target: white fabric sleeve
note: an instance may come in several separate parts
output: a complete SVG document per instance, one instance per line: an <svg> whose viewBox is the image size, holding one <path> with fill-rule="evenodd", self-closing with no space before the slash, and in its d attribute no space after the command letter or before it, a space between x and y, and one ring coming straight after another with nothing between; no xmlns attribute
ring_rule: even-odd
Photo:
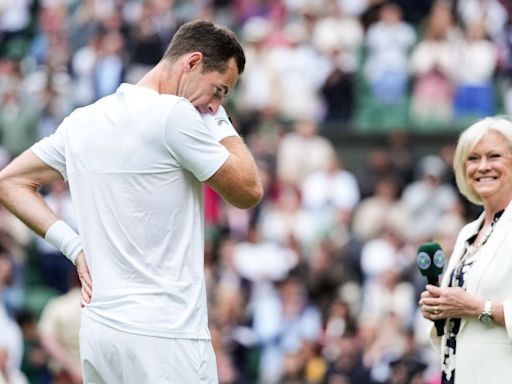
<svg viewBox="0 0 512 384"><path fill-rule="evenodd" d="M165 141L167 149L171 155L175 158L182 167L193 173L196 178L202 182L211 177L224 163L230 155L227 149L215 139L206 126L200 115L190 102L183 99L176 103L170 112L168 116L165 128Z"/></svg>
<svg viewBox="0 0 512 384"><path fill-rule="evenodd" d="M65 154L65 134L66 126L69 121L67 117L53 134L43 139L36 143L30 148L35 155L45 163L59 172L65 181L67 181L67 176Z"/></svg>
<svg viewBox="0 0 512 384"><path fill-rule="evenodd" d="M45 235L45 240L54 246L70 260L74 265L78 255L83 249L81 240L78 234L63 221L59 220L50 227Z"/></svg>
<svg viewBox="0 0 512 384"><path fill-rule="evenodd" d="M215 114L206 113L200 114L207 127L209 131L218 142L227 137L235 136L239 136L238 132L234 128L225 110L222 106L220 106Z"/></svg>

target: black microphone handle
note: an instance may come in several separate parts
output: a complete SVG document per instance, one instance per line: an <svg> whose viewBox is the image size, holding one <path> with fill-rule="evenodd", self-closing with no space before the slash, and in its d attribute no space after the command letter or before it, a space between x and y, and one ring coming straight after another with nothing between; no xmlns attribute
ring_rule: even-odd
<svg viewBox="0 0 512 384"><path fill-rule="evenodd" d="M437 335L440 337L444 335L444 329L445 321L444 319L440 319L438 320L434 320L434 324L436 329ZM439 280L438 276L427 276L427 280L429 285L439 286Z"/></svg>
<svg viewBox="0 0 512 384"><path fill-rule="evenodd" d="M439 287L439 277L437 276L427 276L427 278L428 284L433 285Z"/></svg>

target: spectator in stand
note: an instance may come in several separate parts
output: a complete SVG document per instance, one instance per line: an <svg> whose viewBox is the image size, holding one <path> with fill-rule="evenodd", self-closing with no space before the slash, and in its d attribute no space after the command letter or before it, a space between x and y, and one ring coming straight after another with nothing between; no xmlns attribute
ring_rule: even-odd
<svg viewBox="0 0 512 384"><path fill-rule="evenodd" d="M140 13L133 23L130 41L132 53L130 63L129 70L126 75L130 82L136 82L154 65L158 62L165 50L166 45L178 27L179 21L175 11L172 8L170 0L152 0L144 1L141 5Z"/></svg>
<svg viewBox="0 0 512 384"><path fill-rule="evenodd" d="M391 309L380 318L361 316L359 319L360 331L359 335L361 338L364 346L363 353L363 362L370 370L370 376L373 383L384 383L391 378L392 370L391 364L406 350L407 340L403 321L398 314Z"/></svg>
<svg viewBox="0 0 512 384"><path fill-rule="evenodd" d="M125 40L121 33L117 31L106 31L106 34L102 35L98 44L98 49L97 56L92 74L94 93L95 100L113 93L124 80L126 71L125 54L123 48Z"/></svg>
<svg viewBox="0 0 512 384"><path fill-rule="evenodd" d="M41 139L53 133L57 128L67 114L71 111L73 104L71 104L66 96L63 92L66 88L60 89L55 85L51 83L53 79L48 79L50 80L42 89L39 96L39 104L41 109L39 121L37 128L38 139Z"/></svg>
<svg viewBox="0 0 512 384"><path fill-rule="evenodd" d="M364 365L363 358L364 350L357 336L351 332L348 332L337 339L336 344L337 353L329 359L330 361L326 374L325 382L328 384L350 384L354 383L363 384L373 384L368 367Z"/></svg>
<svg viewBox="0 0 512 384"><path fill-rule="evenodd" d="M285 244L263 238L260 229L256 226L250 228L247 239L236 244L233 253L234 263L237 273L243 278L251 281L253 294L258 296L260 288L265 289L269 285L266 283L282 280L299 263L299 255L292 249Z"/></svg>
<svg viewBox="0 0 512 384"><path fill-rule="evenodd" d="M399 104L404 102L407 93L409 56L409 52L416 40L416 36L413 27L402 19L402 12L399 6L393 2L386 2L380 7L378 21L370 26L367 32L365 43L367 50L367 56L364 68L364 72L373 96L376 100L385 104Z"/></svg>
<svg viewBox="0 0 512 384"><path fill-rule="evenodd" d="M413 261L411 257L411 249L405 241L403 234L390 227L385 227L383 231L377 238L367 241L363 246L361 253L360 262L364 280L363 285L364 293L375 291L375 287L392 281L391 276L386 276L389 271L397 271L399 280L411 266ZM364 309L379 314L383 307L369 305Z"/></svg>
<svg viewBox="0 0 512 384"><path fill-rule="evenodd" d="M362 198L366 198L375 194L377 184L382 178L386 178L396 176L398 180L402 180L397 173L397 167L393 164L393 160L391 156L391 153L388 147L379 145L368 149L368 152L365 159L365 162L362 167L358 170L357 177L359 183L361 195Z"/></svg>
<svg viewBox="0 0 512 384"><path fill-rule="evenodd" d="M262 237L267 241L274 242L282 245L289 246L295 242L299 244L302 251L311 249L313 245L319 238L323 228L328 224L319 220L314 214L303 207L301 203L301 194L299 188L289 185L279 189L275 202L267 204L262 208L260 215L260 229Z"/></svg>
<svg viewBox="0 0 512 384"><path fill-rule="evenodd" d="M331 61L331 70L320 90L323 97L325 112L323 119L324 132L329 133L335 133L339 131L348 131L348 124L352 119L355 108L355 94L354 79L352 74L346 72L339 60L339 49L335 46L330 47L325 47L327 54Z"/></svg>
<svg viewBox="0 0 512 384"><path fill-rule="evenodd" d="M98 33L92 33L86 44L77 49L72 55L71 60L71 71L73 76L74 86L74 90L72 98L74 105L80 107L91 103L96 100L94 91L93 76L95 65L98 56L99 44L101 38Z"/></svg>
<svg viewBox="0 0 512 384"><path fill-rule="evenodd" d="M435 155L429 155L420 160L417 171L417 180L409 185L405 188L401 197L401 202L406 211L409 222L407 226L407 235L410 240L422 242L430 241L437 229L440 218L445 214L457 207L458 201L457 192L453 186L444 181L447 169L441 158Z"/></svg>
<svg viewBox="0 0 512 384"><path fill-rule="evenodd" d="M367 9L372 2L372 0L335 0L348 16L356 18L360 17Z"/></svg>
<svg viewBox="0 0 512 384"><path fill-rule="evenodd" d="M413 49L411 56L411 70L414 77L411 111L412 116L417 124L447 124L453 116L453 75L459 68L458 64L453 60L453 53L456 47L454 39L457 39L458 31L455 27L451 7L451 3L445 0L436 0L426 20L423 37Z"/></svg>
<svg viewBox="0 0 512 384"><path fill-rule="evenodd" d="M30 56L38 66L44 66L51 61L59 63L62 67L66 65L70 55L70 51L69 42L67 38L67 6L54 2L43 2L42 6L38 15L38 30L36 35L31 42L30 51Z"/></svg>
<svg viewBox="0 0 512 384"><path fill-rule="evenodd" d="M301 280L291 275L278 283L277 294L270 294L258 302L253 309L253 328L260 340L262 349L260 365L260 378L263 383L281 383L284 370L285 355L298 352L305 342L316 341L320 340L321 322L320 313L316 307L310 303L304 284Z"/></svg>
<svg viewBox="0 0 512 384"><path fill-rule="evenodd" d="M272 60L281 84L281 93L278 103L279 114L284 118L290 120L310 120L315 122L320 120L322 112L321 100L319 96L319 91L330 71L329 59L317 51L314 47L303 23L299 21L291 21L284 27L284 33L288 45L276 47L272 53Z"/></svg>
<svg viewBox="0 0 512 384"><path fill-rule="evenodd" d="M386 227L402 228L400 231L405 231L406 223L406 216L403 208L399 202L398 197L399 186L397 180L392 177L385 177L376 182L375 193L360 202L355 209L352 224L352 228L356 236L362 241L367 241L380 235Z"/></svg>
<svg viewBox="0 0 512 384"><path fill-rule="evenodd" d="M22 331L24 343L24 351L21 369L30 383L45 384L67 384L56 381L50 371L48 365L49 357L45 350L41 344L41 338L37 326L37 320L35 315L30 310L23 310L16 315L16 320Z"/></svg>
<svg viewBox="0 0 512 384"><path fill-rule="evenodd" d="M68 285L72 288L66 293L52 299L47 303L41 315L38 326L42 345L51 358L50 366L59 384L81 384L83 381L82 372L80 364L79 343L80 318L81 316L80 301L81 289L79 280L75 270L70 270L67 279L69 280Z"/></svg>
<svg viewBox="0 0 512 384"><path fill-rule="evenodd" d="M3 1L0 5L0 56L22 56L26 47L25 46L28 41L28 35L25 34L29 28L31 19L30 10L32 0L19 0L15 1Z"/></svg>
<svg viewBox="0 0 512 384"><path fill-rule="evenodd" d="M329 360L333 360L343 352L339 348L338 341L343 337L347 335L351 335L355 333L357 329L357 322L353 314L349 305L340 298L335 298L330 304L327 312L324 317L325 329L323 347L324 354Z"/></svg>
<svg viewBox="0 0 512 384"><path fill-rule="evenodd" d="M462 1L457 1L456 11L457 15L465 26L469 26L479 24L486 30L489 37L492 41L496 41L502 32L507 22L508 18L507 10L499 0L466 0Z"/></svg>
<svg viewBox="0 0 512 384"><path fill-rule="evenodd" d="M364 31L358 18L346 13L341 2L336 0L329 0L322 12L322 17L316 22L313 31L312 38L313 44L326 54L332 54L335 62L344 73L351 74L357 71L359 63L359 53L364 37Z"/></svg>
<svg viewBox="0 0 512 384"><path fill-rule="evenodd" d="M242 31L242 35L247 58L247 65L237 94L241 111L249 116L244 118L251 120L250 123L256 125L262 118L262 114L268 114L275 115L277 111L278 100L280 96L282 85L275 65L271 59L273 48L267 41L272 27L270 21L262 17L253 17L244 24Z"/></svg>
<svg viewBox="0 0 512 384"><path fill-rule="evenodd" d="M388 134L388 147L396 177L395 179L398 183L399 188L399 192L401 192L404 185L413 181L414 177L414 165L417 155L415 151L410 133L404 128L395 128Z"/></svg>
<svg viewBox="0 0 512 384"><path fill-rule="evenodd" d="M358 68L360 50L364 32L359 20L344 13L341 4L336 1L328 1L326 5L322 10L318 10L318 14L324 17L318 18L312 29L312 41L315 47L328 58L330 67L327 76L320 89L323 98L324 110L322 118L323 126L327 133L335 133L341 130L347 130L354 113L356 100L355 73Z"/></svg>
<svg viewBox="0 0 512 384"><path fill-rule="evenodd" d="M23 338L21 330L18 324L8 315L3 296L5 290L10 284L12 277L13 260L7 249L0 242L0 336L0 382L4 382L7 384L17 384L26 383L24 376L20 371L23 353Z"/></svg>
<svg viewBox="0 0 512 384"><path fill-rule="evenodd" d="M318 126L313 120L298 120L293 125L293 131L286 133L279 143L276 156L277 176L280 183L297 186L301 185L307 175L318 170L326 170L335 155L335 151L333 145L325 138L317 134Z"/></svg>
<svg viewBox="0 0 512 384"><path fill-rule="evenodd" d="M307 271L303 273L309 295L313 303L318 307L322 314L323 318L327 317L333 302L338 298L338 290L340 286L354 277L354 275L349 267L338 258L336 252L334 245L330 240L323 240L317 244L311 252L307 262Z"/></svg>
<svg viewBox="0 0 512 384"><path fill-rule="evenodd" d="M315 171L305 177L301 187L302 205L306 211L310 213L315 223L317 228L321 229L325 223L334 223L339 215L345 214L350 216L353 210L360 200L360 194L358 184L354 175L343 167L342 162L337 156L333 156L327 169Z"/></svg>
<svg viewBox="0 0 512 384"><path fill-rule="evenodd" d="M487 37L487 31L485 26L481 21L466 25L465 38L461 40L458 52L455 56L455 61L458 62L457 69L454 76L455 82L454 113L455 118L463 119L464 120L469 119L480 118L494 114L495 110L495 102L494 97L495 89L493 84L495 71L497 66L497 51L495 46Z"/></svg>
<svg viewBox="0 0 512 384"><path fill-rule="evenodd" d="M31 100L26 98L23 92L22 83L12 78L3 88L0 98L0 104L3 106L0 109L0 143L9 153L10 157L15 157L30 146L37 138L37 129L38 119L40 115L37 107L33 104Z"/></svg>

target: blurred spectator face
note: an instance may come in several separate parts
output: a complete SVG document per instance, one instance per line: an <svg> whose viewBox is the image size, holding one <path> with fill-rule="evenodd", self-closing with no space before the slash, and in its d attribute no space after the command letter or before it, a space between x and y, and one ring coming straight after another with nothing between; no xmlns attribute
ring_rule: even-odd
<svg viewBox="0 0 512 384"><path fill-rule="evenodd" d="M388 201L392 201L396 196L398 188L397 183L390 179L384 179L379 181L376 185L375 190L375 195L376 195L383 199Z"/></svg>
<svg viewBox="0 0 512 384"><path fill-rule="evenodd" d="M453 19L451 7L450 3L446 1L442 0L436 2L433 6L430 14L428 20L428 24L427 35L432 39L439 40L445 38L446 34L453 25Z"/></svg>
<svg viewBox="0 0 512 384"><path fill-rule="evenodd" d="M419 165L419 174L420 178L424 179L433 186L439 185L446 170L446 166L442 159L438 156L434 155L429 155L420 160Z"/></svg>
<svg viewBox="0 0 512 384"><path fill-rule="evenodd" d="M375 148L370 151L369 157L369 168L375 171L386 171L391 169L392 165L391 157L389 153L386 149L382 148Z"/></svg>
<svg viewBox="0 0 512 384"><path fill-rule="evenodd" d="M6 86L3 93L1 95L1 103L3 106L7 106L11 104L15 104L18 102L19 96L19 90L17 85L11 82L11 83Z"/></svg>
<svg viewBox="0 0 512 384"><path fill-rule="evenodd" d="M219 247L219 251L220 263L224 269L228 269L230 270L235 269L234 264L234 258L235 242L231 239L226 239L221 242Z"/></svg>
<svg viewBox="0 0 512 384"><path fill-rule="evenodd" d="M359 357L359 348L356 339L352 337L341 337L338 342L338 345L341 352L336 362L336 367L344 372L349 372L357 364Z"/></svg>
<svg viewBox="0 0 512 384"><path fill-rule="evenodd" d="M348 306L345 302L341 301L336 301L331 305L330 312L330 317L335 317L339 318L346 319L349 317L349 310Z"/></svg>
<svg viewBox="0 0 512 384"><path fill-rule="evenodd" d="M487 31L485 25L482 23L473 23L467 27L466 34L468 40L471 41L477 41L485 39L487 35Z"/></svg>
<svg viewBox="0 0 512 384"><path fill-rule="evenodd" d="M332 156L327 168L327 171L330 172L335 172L342 169L343 167L342 161L335 156Z"/></svg>
<svg viewBox="0 0 512 384"><path fill-rule="evenodd" d="M291 47L295 47L301 44L306 41L307 37L307 33L306 29L304 25L298 22L292 22L285 26L284 31L285 38Z"/></svg>
<svg viewBox="0 0 512 384"><path fill-rule="evenodd" d="M4 76L8 79L12 77L18 77L18 62L15 60L7 58L3 58L1 59L0 60L0 77L4 77Z"/></svg>
<svg viewBox="0 0 512 384"><path fill-rule="evenodd" d="M262 17L253 17L247 21L243 27L242 33L244 40L248 43L256 45L263 45L271 30L271 26L270 22L266 19Z"/></svg>
<svg viewBox="0 0 512 384"><path fill-rule="evenodd" d="M282 283L280 290L280 295L282 302L283 311L286 318L287 317L292 318L298 315L302 310L305 303L305 295L304 288L299 280L295 279L289 279Z"/></svg>
<svg viewBox="0 0 512 384"><path fill-rule="evenodd" d="M305 138L310 138L316 135L317 128L316 124L312 121L298 121L295 125L295 129L298 134Z"/></svg>
<svg viewBox="0 0 512 384"><path fill-rule="evenodd" d="M113 55L118 55L122 54L124 45L124 38L119 32L115 31L111 31L106 34L101 40L101 50L102 54L106 56Z"/></svg>
<svg viewBox="0 0 512 384"><path fill-rule="evenodd" d="M245 308L245 304L242 297L241 292L238 290L225 289L219 292L218 292L214 311L216 320L218 324L223 325L236 324L241 317L243 309Z"/></svg>
<svg viewBox="0 0 512 384"><path fill-rule="evenodd" d="M380 16L380 20L387 24L394 24L399 22L402 18L402 13L400 8L395 4L387 4L381 8L379 16Z"/></svg>
<svg viewBox="0 0 512 384"><path fill-rule="evenodd" d="M300 192L296 188L289 186L291 187L286 187L279 192L278 202L278 206L281 211L286 212L294 212L300 208L301 201L300 196Z"/></svg>
<svg viewBox="0 0 512 384"><path fill-rule="evenodd" d="M151 3L156 11L159 12L165 12L171 9L173 6L174 1L172 0L151 0Z"/></svg>
<svg viewBox="0 0 512 384"><path fill-rule="evenodd" d="M106 12L106 13L101 15L101 27L108 31L120 31L123 25L123 21L120 13L113 10L111 10Z"/></svg>

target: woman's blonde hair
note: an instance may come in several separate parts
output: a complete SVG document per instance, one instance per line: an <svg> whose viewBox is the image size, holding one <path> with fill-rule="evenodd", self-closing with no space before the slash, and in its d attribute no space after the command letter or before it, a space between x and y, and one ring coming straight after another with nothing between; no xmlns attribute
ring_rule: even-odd
<svg viewBox="0 0 512 384"><path fill-rule="evenodd" d="M453 164L453 168L457 185L460 193L473 203L479 205L483 204L481 197L470 187L466 179L465 164L467 157L481 139L487 135L491 131L499 132L507 141L510 148L512 148L512 122L502 117L488 117L478 121L467 128L459 137L455 152Z"/></svg>

